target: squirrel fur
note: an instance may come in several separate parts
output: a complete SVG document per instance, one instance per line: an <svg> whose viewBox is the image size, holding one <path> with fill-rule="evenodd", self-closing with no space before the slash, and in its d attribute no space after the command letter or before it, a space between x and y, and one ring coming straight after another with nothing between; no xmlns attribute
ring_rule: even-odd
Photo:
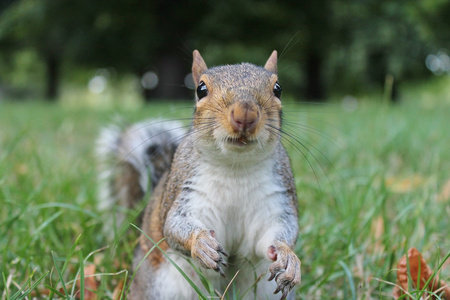
<svg viewBox="0 0 450 300"><path fill-rule="evenodd" d="M294 179L287 154L280 141L282 104L280 99L281 91L277 74L277 51L273 52L263 68L247 63L208 68L197 49L193 54L192 75L197 88L195 110L190 131L185 133L178 122L158 122L154 127L137 124L124 131L111 127L103 132L100 142L100 155L117 159L115 175L111 176L101 196L131 209L144 198L150 186L154 187L151 198L143 214L141 228L143 232L135 251L133 265L136 275L131 285L129 299L199 299L195 291L160 250L155 249L148 254L154 245L146 236L159 243L159 247L203 290L201 280L190 263L200 267L204 275L221 295L239 269L235 282L235 293L228 292L230 298L253 299L295 299L294 286L301 281L300 262L293 250L298 234L298 204ZM149 172L152 182L149 186Z"/></svg>

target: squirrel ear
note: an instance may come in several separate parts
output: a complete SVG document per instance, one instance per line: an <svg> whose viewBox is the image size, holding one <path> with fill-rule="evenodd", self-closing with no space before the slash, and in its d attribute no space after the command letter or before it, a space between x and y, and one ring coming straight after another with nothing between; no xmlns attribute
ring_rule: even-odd
<svg viewBox="0 0 450 300"><path fill-rule="evenodd" d="M201 75L208 69L205 62L197 49L193 51L193 56L192 73L193 79L196 86L199 84L199 80Z"/></svg>
<svg viewBox="0 0 450 300"><path fill-rule="evenodd" d="M278 51L274 50L267 61L264 67L267 70L276 74L277 74L277 52Z"/></svg>

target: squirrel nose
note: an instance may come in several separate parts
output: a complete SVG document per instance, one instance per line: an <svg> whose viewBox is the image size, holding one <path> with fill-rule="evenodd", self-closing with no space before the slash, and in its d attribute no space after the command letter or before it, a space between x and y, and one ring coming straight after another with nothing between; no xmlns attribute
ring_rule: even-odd
<svg viewBox="0 0 450 300"><path fill-rule="evenodd" d="M242 104L238 104L231 108L230 115L230 119L229 117L230 124L234 132L251 132L255 129L259 119L259 113L257 107L252 107L248 105Z"/></svg>

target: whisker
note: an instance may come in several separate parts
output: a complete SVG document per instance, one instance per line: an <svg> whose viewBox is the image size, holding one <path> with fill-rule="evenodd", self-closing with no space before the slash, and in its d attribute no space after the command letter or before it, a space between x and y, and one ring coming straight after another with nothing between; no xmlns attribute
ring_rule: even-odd
<svg viewBox="0 0 450 300"><path fill-rule="evenodd" d="M289 52L300 40L301 39L296 40L293 44L292 42L296 36L301 32L299 31L297 31L291 38L283 49L279 56L280 61L281 60L285 53Z"/></svg>
<svg viewBox="0 0 450 300"><path fill-rule="evenodd" d="M309 106L333 106L333 104L321 102L317 102L303 101L293 101L291 102L283 102L283 104L288 105L304 105Z"/></svg>
<svg viewBox="0 0 450 300"><path fill-rule="evenodd" d="M313 172L314 175L319 188L320 193L323 194L322 191L318 177L317 173L315 169L310 161L307 157L305 153L293 142L289 139L284 136L283 135L279 130L279 129L275 127L270 127L274 129L266 129L273 134L278 135L279 137L287 142L293 146L304 158L307 162ZM298 143L307 151L311 154L316 161L317 163L317 159L315 157L308 148L304 146L301 142Z"/></svg>
<svg viewBox="0 0 450 300"><path fill-rule="evenodd" d="M297 129L301 131L306 131L304 132L312 133L328 141L341 148L344 148L344 146L341 142L341 141L328 134L325 133L312 126L311 126L304 124L299 124L292 122L288 121L284 121L282 126L293 129Z"/></svg>
<svg viewBox="0 0 450 300"><path fill-rule="evenodd" d="M336 169L333 163L323 152L313 145L305 140L297 137L279 128L268 125L271 129L279 131L281 136L297 149L299 150L290 139L299 144L311 154L314 159L319 166L325 176L333 191L337 198L338 196L334 186L329 177L323 166L318 159L314 154L306 145L310 146L313 149L318 152L321 156L325 158L327 162L331 165L332 169L336 170ZM318 181L320 192L322 195L322 190ZM290 140L283 136L284 135L289 136ZM317 181L318 179L317 175L313 168ZM308 162L312 169L312 164L308 161ZM303 155L306 159L305 155Z"/></svg>
<svg viewBox="0 0 450 300"><path fill-rule="evenodd" d="M321 118L315 117L310 115L310 112L306 111L301 111L283 110L283 122L295 123L291 120L294 116L297 118L305 119L314 121L315 123L322 124L329 128L331 128L340 134L348 137L348 134L345 132L340 128L331 123L326 121ZM322 112L325 113L334 113L332 112ZM301 112L301 115L297 114Z"/></svg>
<svg viewBox="0 0 450 300"><path fill-rule="evenodd" d="M334 167L333 163L331 162L325 154L316 147L314 146L309 142L304 139L302 139L298 137L296 137L290 133L287 132L281 129L278 130L283 134L287 135L288 136L295 141L299 142L301 141L306 144L313 148L316 151L322 155L327 161L329 163Z"/></svg>

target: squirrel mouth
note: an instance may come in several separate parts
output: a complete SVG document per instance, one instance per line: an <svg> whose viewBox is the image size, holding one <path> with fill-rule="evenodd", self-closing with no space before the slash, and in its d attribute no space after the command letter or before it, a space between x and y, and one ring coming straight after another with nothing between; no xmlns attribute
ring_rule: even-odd
<svg viewBox="0 0 450 300"><path fill-rule="evenodd" d="M226 140L228 143L239 146L244 146L255 143L256 141L245 136L240 136L238 137L228 137Z"/></svg>

